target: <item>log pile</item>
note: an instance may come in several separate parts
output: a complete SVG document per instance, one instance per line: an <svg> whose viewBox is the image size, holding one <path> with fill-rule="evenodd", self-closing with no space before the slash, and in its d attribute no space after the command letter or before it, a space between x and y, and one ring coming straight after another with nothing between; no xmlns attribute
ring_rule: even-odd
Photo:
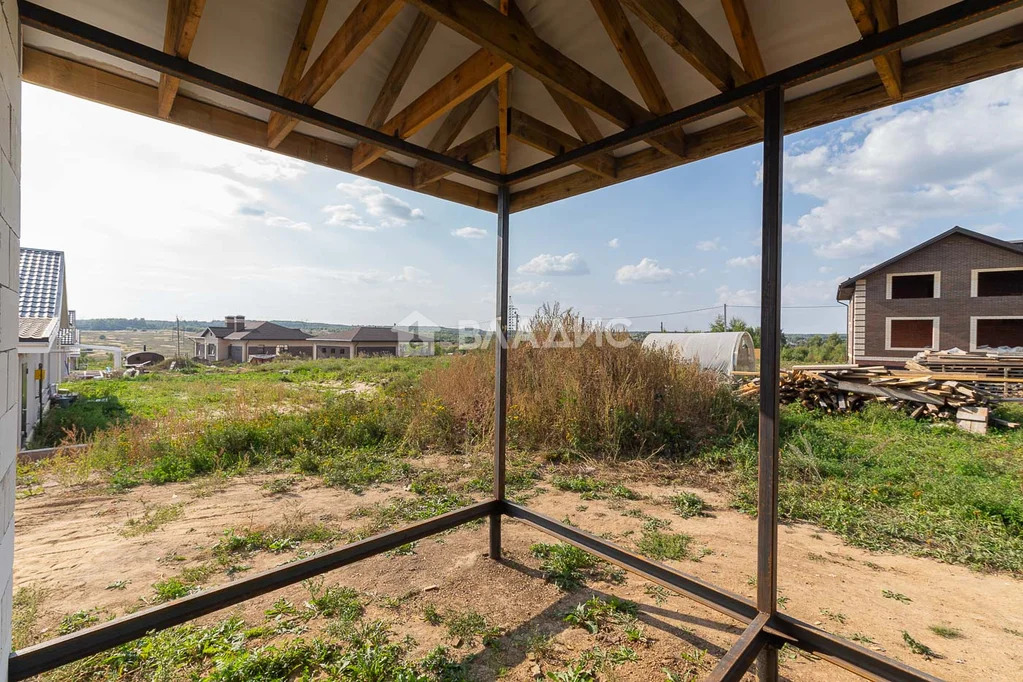
<svg viewBox="0 0 1023 682"><path fill-rule="evenodd" d="M861 367L849 366L827 367L804 366L782 371L780 383L780 400L782 404L797 403L811 409L819 409L831 413L843 413L860 409L870 402L882 402L917 419L955 420L965 429L978 432L986 431L990 405L996 401L989 393L960 381L934 379L929 374L913 373L894 374L883 367ZM760 387L760 379L754 379L738 389L739 395L749 397L758 395ZM1015 424L1003 423L1007 427Z"/></svg>

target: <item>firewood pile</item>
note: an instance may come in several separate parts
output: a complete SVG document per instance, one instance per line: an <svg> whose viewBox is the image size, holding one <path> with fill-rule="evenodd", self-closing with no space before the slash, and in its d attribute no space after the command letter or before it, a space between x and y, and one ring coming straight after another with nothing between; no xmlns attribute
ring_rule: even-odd
<svg viewBox="0 0 1023 682"><path fill-rule="evenodd" d="M990 417L990 406L997 400L990 393L960 381L936 379L925 373L893 373L883 367L861 367L844 365L831 367L821 366L806 366L782 371L780 382L780 400L782 404L798 403L808 408L824 410L829 413L844 413L861 409L869 402L882 402L915 418L937 420L955 420L963 429L985 433L989 421L1012 428L1019 425ZM753 397L759 393L760 381L758 377L738 389L739 396Z"/></svg>

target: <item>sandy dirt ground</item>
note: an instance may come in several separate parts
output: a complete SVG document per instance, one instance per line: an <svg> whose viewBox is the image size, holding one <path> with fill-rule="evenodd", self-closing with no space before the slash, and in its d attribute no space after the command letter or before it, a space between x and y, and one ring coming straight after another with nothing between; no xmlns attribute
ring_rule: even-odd
<svg viewBox="0 0 1023 682"><path fill-rule="evenodd" d="M325 575L326 584L350 585L366 595L366 618L386 619L400 636L411 634L416 642L415 657L445 643L458 657L481 652L472 662L473 680L534 680L549 671L561 669L588 648L618 646L613 634L592 635L563 621L564 614L595 593L637 601L648 644L635 646L640 660L617 667L607 680L664 680L664 668L699 680L741 633L741 624L680 596L652 593L648 582L630 575L622 585L596 581L568 594L545 581L528 549L531 543L554 541L523 523L505 521L506 560L499 564L486 558L487 527L478 525L419 542L411 555L382 555ZM320 522L338 531L355 531L366 521L353 514L358 508L412 493L383 485L359 495L326 487L310 477L286 494L270 495L261 486L270 476L249 476L211 483L146 486L119 495L47 485L43 494L18 500L16 511L15 589L30 586L46 590L32 637L39 641L54 636L61 616L82 608L97 608L108 618L139 609L153 594L152 584L205 561L226 528L258 528L278 520ZM1023 606L1023 582L1006 575L984 574L926 559L872 553L849 546L835 536L807 525L788 525L780 528L780 586L785 612L842 635L870 638L864 645L948 680L1016 680L1023 665L1023 636ZM645 496L641 501L589 500L545 486L527 505L633 549L647 516L671 521L670 531L692 534L698 560L669 561L670 565L750 598L754 592L756 521L728 507L726 498L714 490L629 484ZM474 609L503 630L500 645L485 650L450 640L444 627L427 624L421 616L428 603L441 611ZM781 666L785 679L814 681L858 679L828 663L785 649ZM263 621L266 608L281 595L299 604L309 597L305 587L296 585L205 617L206 622L237 614L253 625ZM181 515L154 531L134 537L121 535L128 521L158 506L181 505ZM682 520L663 500L683 488L698 493L712 505L710 515ZM308 543L286 554L258 553L244 560L254 573L323 546ZM551 652L539 659L527 654L527 642L538 634L553 636ZM903 640L903 630L930 646L941 658L927 659L911 652ZM961 629L961 638L944 640L927 629L935 624ZM233 579L221 571L204 584L211 586ZM883 590L905 596L910 602L884 597ZM114 581L126 581L124 589L107 589Z"/></svg>

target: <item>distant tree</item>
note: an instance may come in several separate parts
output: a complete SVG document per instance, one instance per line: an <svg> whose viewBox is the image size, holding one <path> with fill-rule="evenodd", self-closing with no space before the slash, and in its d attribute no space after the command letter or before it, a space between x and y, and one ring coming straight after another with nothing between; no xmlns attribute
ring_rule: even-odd
<svg viewBox="0 0 1023 682"><path fill-rule="evenodd" d="M734 317L730 319L726 325L723 315L718 315L711 324L709 331L714 332L747 332L751 335L755 347L759 349L760 343L761 335L759 326L755 327L748 324L740 318ZM784 344L784 338L782 343Z"/></svg>

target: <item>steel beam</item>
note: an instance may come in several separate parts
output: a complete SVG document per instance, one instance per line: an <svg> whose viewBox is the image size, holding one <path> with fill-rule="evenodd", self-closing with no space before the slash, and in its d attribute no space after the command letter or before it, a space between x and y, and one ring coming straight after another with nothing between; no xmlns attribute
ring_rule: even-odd
<svg viewBox="0 0 1023 682"><path fill-rule="evenodd" d="M22 24L194 84L343 135L419 160L438 164L452 171L490 183L499 184L503 176L347 119L327 113L308 104L302 103L188 61L24 0L18 4Z"/></svg>
<svg viewBox="0 0 1023 682"><path fill-rule="evenodd" d="M147 633L171 627L252 598L350 564L366 558L490 515L501 506L498 502L491 500L466 507L407 527L377 535L362 541L276 568L172 602L118 618L84 630L35 645L12 654L8 663L8 676L11 681L23 680L141 637Z"/></svg>
<svg viewBox="0 0 1023 682"><path fill-rule="evenodd" d="M754 660L768 642L769 637L764 629L770 619L769 615L761 612L748 626L736 642L719 661L712 673L706 678L706 682L740 682Z"/></svg>
<svg viewBox="0 0 1023 682"><path fill-rule="evenodd" d="M506 475L508 335L507 330L509 273L509 233L510 189L505 183L498 187L497 214L496 322L495 339L495 396L494 419L494 479L493 492L495 500L503 503L505 499ZM501 560L501 513L504 508L499 508L490 519L489 557L495 560Z"/></svg>
<svg viewBox="0 0 1023 682"><path fill-rule="evenodd" d="M773 616L777 613L778 521L777 508L780 404L779 397L781 330L781 266L784 132L784 91L781 87L768 90L765 94L762 227L761 320L761 344L758 445L758 487L757 606L760 612ZM761 682L774 682L777 678L777 651L768 645L759 656L758 672Z"/></svg>
<svg viewBox="0 0 1023 682"><path fill-rule="evenodd" d="M682 125L735 107L772 88L794 86L872 59L877 56L911 45L1022 6L1023 0L962 0L953 4L805 61L767 75L662 116L658 116L635 126L508 174L504 178L510 184L515 184L579 162L600 153L605 153L670 131Z"/></svg>

